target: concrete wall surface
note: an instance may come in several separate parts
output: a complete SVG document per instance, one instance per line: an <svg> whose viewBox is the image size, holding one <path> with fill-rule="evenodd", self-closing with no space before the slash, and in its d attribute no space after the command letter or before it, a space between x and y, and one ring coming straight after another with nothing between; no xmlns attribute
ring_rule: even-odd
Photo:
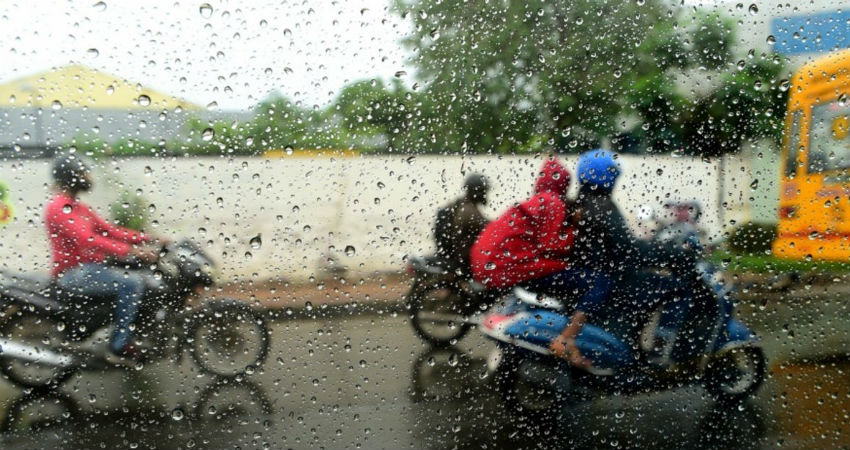
<svg viewBox="0 0 850 450"><path fill-rule="evenodd" d="M174 237L189 237L203 244L219 263L223 280L272 278L305 279L330 265L342 265L357 274L402 269L405 254L425 254L432 250L431 229L436 209L459 193L464 174L474 171L486 174L494 184L486 214L494 218L505 207L528 196L544 156L394 156L386 155L342 158L173 158L169 159L139 158L99 160L95 172L95 188L83 198L105 215L123 190L140 197L149 205L152 231ZM614 194L625 213L634 218L643 204L657 208L667 201L697 199L705 206L703 224L713 236L722 233L720 203L720 162L695 158L623 156L624 173ZM0 161L0 179L9 187L17 216L13 222L0 229L0 268L19 271L46 271L49 267L49 249L42 219L44 204L51 194L49 160ZM751 172L745 159L729 159L726 163L723 197L736 200L750 197ZM563 158L571 171L575 169L576 157ZM258 235L263 243L256 249L249 242Z"/></svg>

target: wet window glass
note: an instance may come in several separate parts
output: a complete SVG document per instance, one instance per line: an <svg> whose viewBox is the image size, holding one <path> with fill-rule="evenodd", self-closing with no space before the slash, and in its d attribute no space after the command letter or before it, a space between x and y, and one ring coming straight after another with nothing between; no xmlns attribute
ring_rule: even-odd
<svg viewBox="0 0 850 450"><path fill-rule="evenodd" d="M785 1L669 0L323 0L7 1L0 16L0 430L0 449L704 449L850 449L850 316L846 302L850 295L850 12L840 0Z"/></svg>
<svg viewBox="0 0 850 450"><path fill-rule="evenodd" d="M798 167L798 156L801 142L800 137L800 132L802 113L799 111L793 111L791 126L788 132L787 141L787 149L785 165L785 176L791 178L796 175Z"/></svg>
<svg viewBox="0 0 850 450"><path fill-rule="evenodd" d="M813 107L810 137L811 144L808 154L808 169L810 173L828 172L850 168L850 106L845 99Z"/></svg>

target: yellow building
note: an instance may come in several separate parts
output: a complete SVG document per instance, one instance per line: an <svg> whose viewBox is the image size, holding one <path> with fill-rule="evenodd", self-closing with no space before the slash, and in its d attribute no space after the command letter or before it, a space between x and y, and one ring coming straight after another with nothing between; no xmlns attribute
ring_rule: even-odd
<svg viewBox="0 0 850 450"><path fill-rule="evenodd" d="M14 148L44 149L63 145L80 136L111 142L127 139L155 141L172 137L183 128L184 122L190 117L201 115L206 112L200 106L122 78L80 65L70 65L16 79L0 85L0 145L6 155Z"/></svg>

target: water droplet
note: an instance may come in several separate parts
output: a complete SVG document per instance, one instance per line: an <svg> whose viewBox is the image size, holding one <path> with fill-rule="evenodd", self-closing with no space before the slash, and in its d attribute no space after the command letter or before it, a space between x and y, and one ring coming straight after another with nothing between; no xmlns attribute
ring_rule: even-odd
<svg viewBox="0 0 850 450"><path fill-rule="evenodd" d="M251 247L251 248L256 250L261 248L262 247L262 243L261 236L259 233L258 235L250 239L249 243Z"/></svg>
<svg viewBox="0 0 850 450"><path fill-rule="evenodd" d="M94 48L89 48L86 52L89 57L95 58L99 56L99 52L98 49Z"/></svg>
<svg viewBox="0 0 850 450"><path fill-rule="evenodd" d="M171 415L172 419L176 421L180 421L185 417L185 413L179 408L177 408L172 411Z"/></svg>
<svg viewBox="0 0 850 450"><path fill-rule="evenodd" d="M291 146L286 146L284 150L286 155L292 155L294 150Z"/></svg>
<svg viewBox="0 0 850 450"><path fill-rule="evenodd" d="M218 109L218 105L216 101L212 101L206 105L207 110L212 111Z"/></svg>
<svg viewBox="0 0 850 450"><path fill-rule="evenodd" d="M399 71L396 71L394 75L396 78L400 78L408 74L407 73L407 72L403 70Z"/></svg>
<svg viewBox="0 0 850 450"><path fill-rule="evenodd" d="M774 45L776 41L776 38L772 35L768 35L768 38L767 36L766 41L767 45Z"/></svg>
<svg viewBox="0 0 850 450"><path fill-rule="evenodd" d="M72 210L71 206L67 204L62 207L62 209L63 213L68 214L70 214Z"/></svg>
<svg viewBox="0 0 850 450"><path fill-rule="evenodd" d="M106 90L107 95L111 95L114 93L115 89L116 88L112 85L109 85Z"/></svg>
<svg viewBox="0 0 850 450"><path fill-rule="evenodd" d="M208 3L204 3L200 5L199 9L200 15L205 19L210 19L213 13L213 9L212 6Z"/></svg>
<svg viewBox="0 0 850 450"><path fill-rule="evenodd" d="M754 3L749 6L748 10L751 15L754 15L758 13L759 11L758 6Z"/></svg>
<svg viewBox="0 0 850 450"><path fill-rule="evenodd" d="M61 102L58 100L54 100L51 105L51 108L54 110L61 110L63 106Z"/></svg>
<svg viewBox="0 0 850 450"><path fill-rule="evenodd" d="M202 137L201 135L203 141L211 141L213 138L215 133L213 128L209 127L210 128L206 128L202 133Z"/></svg>
<svg viewBox="0 0 850 450"><path fill-rule="evenodd" d="M151 98L147 95L143 94L139 96L137 100L140 106L149 106L151 103Z"/></svg>
<svg viewBox="0 0 850 450"><path fill-rule="evenodd" d="M344 250L345 254L350 257L351 257L355 256L356 252L356 251L355 247L351 245L347 245Z"/></svg>
<svg viewBox="0 0 850 450"><path fill-rule="evenodd" d="M263 28L267 27L268 26L268 22L264 19L262 19L259 23L260 27Z"/></svg>
<svg viewBox="0 0 850 450"><path fill-rule="evenodd" d="M658 168L656 171L656 173L659 177L660 176L663 174L663 170L662 168Z"/></svg>
<svg viewBox="0 0 850 450"><path fill-rule="evenodd" d="M488 270L493 270L496 268L496 264L492 262L489 262L485 264L485 269Z"/></svg>
<svg viewBox="0 0 850 450"><path fill-rule="evenodd" d="M755 179L750 183L749 187L754 190L757 189L759 181L757 180L759 179Z"/></svg>
<svg viewBox="0 0 850 450"><path fill-rule="evenodd" d="M94 4L93 3L93 8L98 12L102 12L106 10L107 9L107 5L104 1L100 1Z"/></svg>

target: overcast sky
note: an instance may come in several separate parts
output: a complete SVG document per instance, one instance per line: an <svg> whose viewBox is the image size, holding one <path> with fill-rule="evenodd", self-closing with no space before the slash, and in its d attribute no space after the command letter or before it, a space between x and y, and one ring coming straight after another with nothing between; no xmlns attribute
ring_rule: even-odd
<svg viewBox="0 0 850 450"><path fill-rule="evenodd" d="M2 15L0 82L77 62L203 105L215 101L220 109L247 109L275 90L310 105L328 103L342 85L353 80L377 77L388 78L405 69L405 54L398 42L409 26L389 11L390 0L335 1L331 0L282 1L152 1L86 0L80 1L27 0L4 3ZM208 2L213 11L201 7Z"/></svg>

